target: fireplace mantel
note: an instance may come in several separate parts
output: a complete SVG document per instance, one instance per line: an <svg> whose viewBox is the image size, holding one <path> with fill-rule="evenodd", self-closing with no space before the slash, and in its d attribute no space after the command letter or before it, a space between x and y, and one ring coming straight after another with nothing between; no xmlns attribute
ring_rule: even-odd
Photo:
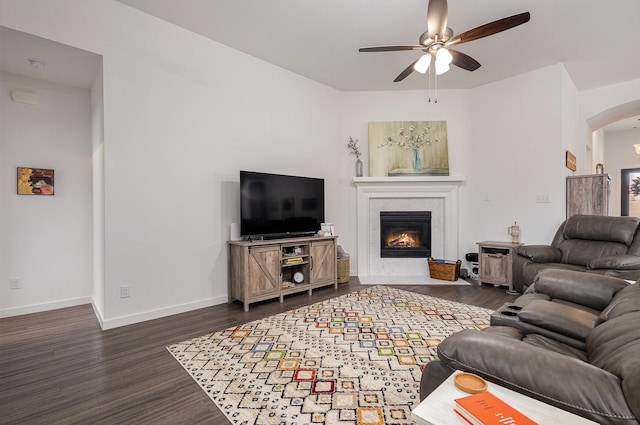
<svg viewBox="0 0 640 425"><path fill-rule="evenodd" d="M458 185L462 184L466 179L462 176L408 176L404 177L354 177L353 181L356 186L377 184L388 185L400 183L410 183L408 184L420 183L424 184L453 183Z"/></svg>
<svg viewBox="0 0 640 425"><path fill-rule="evenodd" d="M458 259L458 188L466 179L461 176L408 176L406 177L357 177L353 179L357 193L357 216L358 276L363 284L367 281L377 281L377 273L371 273L371 263L379 258L379 252L373 246L376 242L372 236L370 230L372 225L370 215L370 204L372 200L381 199L393 200L438 199L443 203L444 236L442 250L442 256L448 259ZM397 277L395 271L393 275Z"/></svg>

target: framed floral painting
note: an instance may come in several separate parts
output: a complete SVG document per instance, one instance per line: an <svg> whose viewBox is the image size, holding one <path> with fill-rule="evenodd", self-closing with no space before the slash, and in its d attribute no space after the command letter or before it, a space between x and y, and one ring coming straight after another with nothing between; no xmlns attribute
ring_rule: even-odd
<svg viewBox="0 0 640 425"><path fill-rule="evenodd" d="M435 176L449 175L448 148L446 121L409 121L405 122L370 122L368 127L369 135L369 176Z"/></svg>
<svg viewBox="0 0 640 425"><path fill-rule="evenodd" d="M54 195L54 169L46 169L23 167L17 167L17 194L22 195Z"/></svg>

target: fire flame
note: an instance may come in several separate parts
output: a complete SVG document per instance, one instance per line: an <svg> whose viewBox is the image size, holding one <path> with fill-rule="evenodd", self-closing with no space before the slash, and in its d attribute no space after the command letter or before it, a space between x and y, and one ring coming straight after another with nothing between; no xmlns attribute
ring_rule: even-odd
<svg viewBox="0 0 640 425"><path fill-rule="evenodd" d="M417 234L413 234L404 232L399 234L390 234L386 239L386 246L396 248L408 248L417 247L421 246L421 242Z"/></svg>

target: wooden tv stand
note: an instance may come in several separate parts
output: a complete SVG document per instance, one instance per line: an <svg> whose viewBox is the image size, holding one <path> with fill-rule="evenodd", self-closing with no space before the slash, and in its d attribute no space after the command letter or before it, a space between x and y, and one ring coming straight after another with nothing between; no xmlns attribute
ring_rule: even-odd
<svg viewBox="0 0 640 425"><path fill-rule="evenodd" d="M238 300L243 302L244 311L249 311L249 304L268 299L277 298L282 302L285 295L306 291L311 295L314 288L332 285L337 289L337 236L324 237L312 236L296 238L252 241L228 241L229 249L228 285L229 301ZM302 276L302 281L297 283L295 278Z"/></svg>

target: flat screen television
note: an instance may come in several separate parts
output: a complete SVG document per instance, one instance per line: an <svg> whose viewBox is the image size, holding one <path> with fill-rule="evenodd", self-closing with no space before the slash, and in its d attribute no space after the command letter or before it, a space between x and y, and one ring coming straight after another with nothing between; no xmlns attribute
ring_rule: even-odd
<svg viewBox="0 0 640 425"><path fill-rule="evenodd" d="M240 228L241 235L247 237L277 238L310 235L318 231L324 219L324 179L246 171L240 171L240 213L241 217Z"/></svg>

